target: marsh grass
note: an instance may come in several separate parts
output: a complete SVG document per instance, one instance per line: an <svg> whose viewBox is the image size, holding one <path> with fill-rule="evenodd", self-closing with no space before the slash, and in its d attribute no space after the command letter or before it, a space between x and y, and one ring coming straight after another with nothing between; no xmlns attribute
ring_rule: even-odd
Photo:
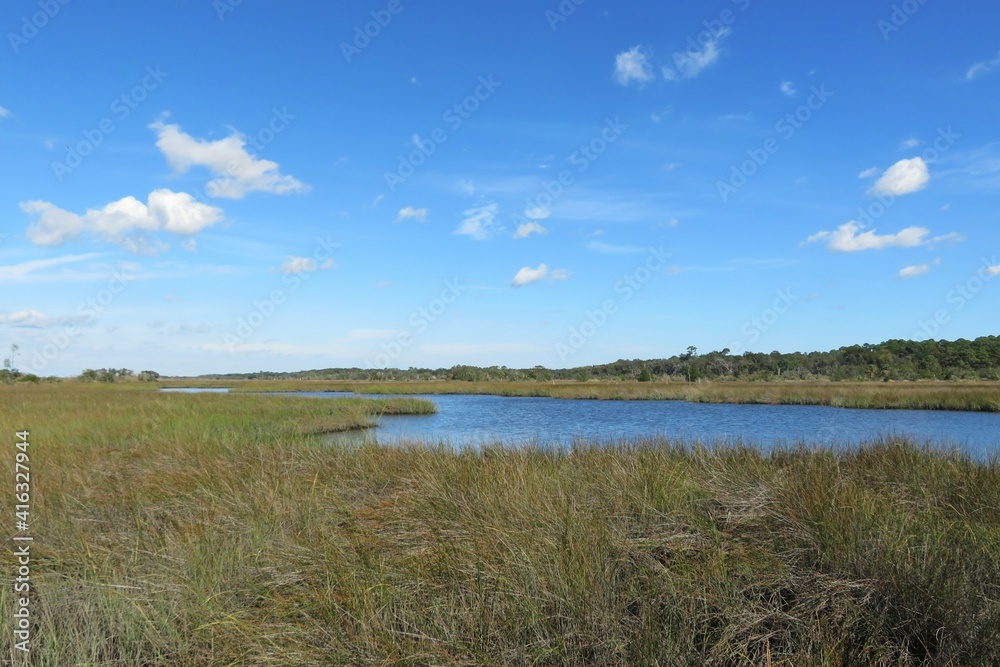
<svg viewBox="0 0 1000 667"><path fill-rule="evenodd" d="M473 451L437 446L322 445L315 432L359 426L379 411L409 409L401 404L262 396L169 395L101 387L0 388L1 431L32 430L34 634L33 665L792 665L979 665L1000 664L1000 465L904 441L884 440L845 450L788 448L767 453L739 444L716 447L655 439L605 444L581 443L567 449L487 446ZM0 626L2 660L13 659L10 622ZM12 603L9 579L0 590L4 619ZM11 512L2 511L0 525L12 535ZM2 567L14 571L9 540Z"/></svg>
<svg viewBox="0 0 1000 667"><path fill-rule="evenodd" d="M990 382L713 382L687 383L591 382L385 382L381 383L312 381L306 380L282 381L263 380L226 382L225 381L169 381L163 385L226 386L236 392L297 391L344 391L367 394L477 394L548 397L568 399L643 400L680 400L709 403L816 405L869 409L921 409L1000 412L1000 383Z"/></svg>

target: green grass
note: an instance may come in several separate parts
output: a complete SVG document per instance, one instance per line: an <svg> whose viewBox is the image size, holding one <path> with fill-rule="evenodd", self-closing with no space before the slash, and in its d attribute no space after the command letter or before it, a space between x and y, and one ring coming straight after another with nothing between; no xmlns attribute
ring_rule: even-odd
<svg viewBox="0 0 1000 667"><path fill-rule="evenodd" d="M10 444L3 464L12 469L14 431L31 429L35 646L29 665L151 666L156 665L981 665L1000 663L1000 465L899 441L872 442L850 451L796 448L767 453L741 446L709 447L654 440L553 451L543 447L465 451L423 446L328 445L315 433L360 427L380 411L426 409L426 405L242 395L169 395L110 387L63 385L0 389L0 428ZM0 588L0 662L11 661L10 580ZM0 510L0 526L13 535L11 508ZM12 573L11 541L5 539L2 568Z"/></svg>
<svg viewBox="0 0 1000 667"><path fill-rule="evenodd" d="M236 392L286 391L348 391L371 394L489 394L509 396L541 396L567 399L648 400L683 400L695 402L812 405L874 409L921 409L1000 412L1000 382L734 382L672 383L606 382L387 382L383 383L308 381L197 381L167 381L163 386L229 386Z"/></svg>

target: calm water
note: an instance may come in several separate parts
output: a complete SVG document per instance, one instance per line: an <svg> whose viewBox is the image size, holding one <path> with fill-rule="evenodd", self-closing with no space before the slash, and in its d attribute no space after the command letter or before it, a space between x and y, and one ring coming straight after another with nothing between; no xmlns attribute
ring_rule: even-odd
<svg viewBox="0 0 1000 667"><path fill-rule="evenodd" d="M363 433L331 435L331 439L369 440L387 443L414 440L472 446L497 441L514 444L541 443L565 446L579 440L616 440L658 435L706 442L741 440L764 447L801 442L812 444L850 445L888 435L904 435L946 446L957 446L979 459L1000 453L1000 414L967 412L915 410L863 410L813 406L707 404L672 401L562 400L549 398L466 395L419 396L433 401L439 409L435 415L382 417L377 428ZM287 395L328 399L356 395L342 392L295 392ZM224 389L172 389L188 393L229 391Z"/></svg>
<svg viewBox="0 0 1000 667"><path fill-rule="evenodd" d="M947 446L957 446L980 459L1000 452L1000 414L925 410L864 410L811 406L706 404L672 401L569 400L467 395L422 396L438 404L437 415L382 417L378 428L363 435L366 439L387 442L418 440L463 445L497 441L520 444L532 441L565 445L579 439L616 439L658 435L707 442L738 439L765 447L800 442L815 444L852 444L886 435L909 435L921 442L928 441ZM306 393L320 398L350 395L337 393Z"/></svg>

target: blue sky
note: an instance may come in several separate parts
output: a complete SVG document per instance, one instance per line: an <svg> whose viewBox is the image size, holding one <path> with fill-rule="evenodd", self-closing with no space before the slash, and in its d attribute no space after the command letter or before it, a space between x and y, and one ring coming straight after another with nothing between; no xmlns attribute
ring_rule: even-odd
<svg viewBox="0 0 1000 667"><path fill-rule="evenodd" d="M343 3L249 0L147 3L14 0L4 10L0 115L3 186L0 190L0 343L20 345L14 363L24 371L63 376L106 365L176 374L339 367L489 365L566 367L711 349L809 351L895 338L968 338L996 333L1000 277L1000 36L1000 4L848 1L827 4L741 0L612 3L602 0L449 4L407 0Z"/></svg>

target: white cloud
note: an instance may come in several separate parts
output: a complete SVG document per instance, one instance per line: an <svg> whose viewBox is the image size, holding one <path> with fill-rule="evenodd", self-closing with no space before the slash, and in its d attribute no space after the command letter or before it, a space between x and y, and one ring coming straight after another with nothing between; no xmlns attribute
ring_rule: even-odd
<svg viewBox="0 0 1000 667"><path fill-rule="evenodd" d="M49 259L37 259L17 264L10 264L6 266L0 266L0 282L17 282L31 278L34 273L66 264L72 264L100 257L100 253L93 252L83 255L66 255Z"/></svg>
<svg viewBox="0 0 1000 667"><path fill-rule="evenodd" d="M511 284L514 288L530 284L544 278L548 275L548 269L547 265L543 263L535 269L528 267L524 267L518 271Z"/></svg>
<svg viewBox="0 0 1000 667"><path fill-rule="evenodd" d="M569 272L565 269L553 269L550 274L550 279L554 281L557 280L567 280L570 276Z"/></svg>
<svg viewBox="0 0 1000 667"><path fill-rule="evenodd" d="M621 85L626 86L634 82L641 84L647 83L653 79L653 71L647 56L643 53L640 46L636 46L619 54L615 57L615 81Z"/></svg>
<svg viewBox="0 0 1000 667"><path fill-rule="evenodd" d="M476 240L487 240L492 238L504 228L496 220L498 206L495 202L481 206L469 209L463 212L466 217L453 234L467 235Z"/></svg>
<svg viewBox="0 0 1000 667"><path fill-rule="evenodd" d="M989 267L985 270L988 275L993 276L1000 276L1000 265L995 265Z"/></svg>
<svg viewBox="0 0 1000 667"><path fill-rule="evenodd" d="M797 95L797 91L793 83L789 81L782 81L779 87L781 93L789 97L793 97Z"/></svg>
<svg viewBox="0 0 1000 667"><path fill-rule="evenodd" d="M875 230L871 230L862 232L863 226L854 220L840 226L834 231L822 231L809 237L803 244L825 241L828 249L832 251L843 252L853 252L873 249L877 250L892 247L907 248L921 246L931 241L927 237L931 232L927 229L914 226L908 227L895 234L878 235Z"/></svg>
<svg viewBox="0 0 1000 667"><path fill-rule="evenodd" d="M917 147L920 143L918 139L912 137L902 141L900 145L902 149L906 150L911 149Z"/></svg>
<svg viewBox="0 0 1000 667"><path fill-rule="evenodd" d="M528 238L533 233L542 235L547 233L546 228L539 224L534 222L526 223L519 226L514 235L514 239L519 239Z"/></svg>
<svg viewBox="0 0 1000 667"><path fill-rule="evenodd" d="M930 176L927 164L920 156L909 159L903 159L891 166L872 187L871 192L875 194L882 194L903 195L922 190L930 180Z"/></svg>
<svg viewBox="0 0 1000 667"><path fill-rule="evenodd" d="M732 32L728 27L720 30L717 36L709 41L700 49L691 49L673 54L674 69L667 67L663 68L663 76L668 80L676 80L684 78L693 78L697 76L705 69L717 61L720 55L719 43Z"/></svg>
<svg viewBox="0 0 1000 667"><path fill-rule="evenodd" d="M85 316L67 316L55 318L48 317L36 310L25 310L6 314L0 314L0 325L15 328L46 328L79 324L86 322L89 318Z"/></svg>
<svg viewBox="0 0 1000 667"><path fill-rule="evenodd" d="M44 201L27 201L20 204L22 211L39 216L27 229L26 236L38 246L58 246L87 232L106 242L115 243L135 252L155 252L166 247L159 243L149 241L143 234L161 231L177 235L191 236L222 220L222 211L215 207L195 201L191 195L160 188L150 193L147 205L130 196L110 203L100 209L88 209L84 215L75 214Z"/></svg>
<svg viewBox="0 0 1000 667"><path fill-rule="evenodd" d="M548 207L540 206L532 207L525 210L525 216L533 220L543 220L549 218L551 215L551 211Z"/></svg>
<svg viewBox="0 0 1000 667"><path fill-rule="evenodd" d="M970 67L966 74L967 80L972 81L977 77L988 73L996 67L1000 66L1000 53L999 51L997 57L991 60L983 61L975 64Z"/></svg>
<svg viewBox="0 0 1000 667"><path fill-rule="evenodd" d="M864 170L858 174L858 179L865 179L870 178L874 176L879 172L878 168L873 166L873 167Z"/></svg>
<svg viewBox="0 0 1000 667"><path fill-rule="evenodd" d="M7 118L11 116L12 115L10 111L4 107L0 105L0 119Z"/></svg>
<svg viewBox="0 0 1000 667"><path fill-rule="evenodd" d="M409 218L413 218L419 222L425 222L428 214L428 209L424 208L418 209L408 206L399 211L396 221L399 222Z"/></svg>
<svg viewBox="0 0 1000 667"><path fill-rule="evenodd" d="M332 259L327 259L322 265L318 265L313 258L288 256L279 269L285 274L294 274L309 273L319 269L326 270L337 267L335 263Z"/></svg>
<svg viewBox="0 0 1000 667"><path fill-rule="evenodd" d="M927 263L916 265L907 266L900 270L898 276L901 279L915 278L923 275L929 272L933 266L936 266L940 264L940 260L938 259L931 263Z"/></svg>
<svg viewBox="0 0 1000 667"><path fill-rule="evenodd" d="M241 200L249 192L258 191L280 194L285 194L304 191L308 187L290 175L281 175L279 165L273 161L261 159L247 151L245 137L236 131L228 137L214 141L195 138L182 131L178 124L167 124L157 121L148 126L158 132L157 146L162 152L173 170L178 173L184 173L194 166L202 166L208 168L216 178L207 184L206 191L212 196Z"/></svg>

